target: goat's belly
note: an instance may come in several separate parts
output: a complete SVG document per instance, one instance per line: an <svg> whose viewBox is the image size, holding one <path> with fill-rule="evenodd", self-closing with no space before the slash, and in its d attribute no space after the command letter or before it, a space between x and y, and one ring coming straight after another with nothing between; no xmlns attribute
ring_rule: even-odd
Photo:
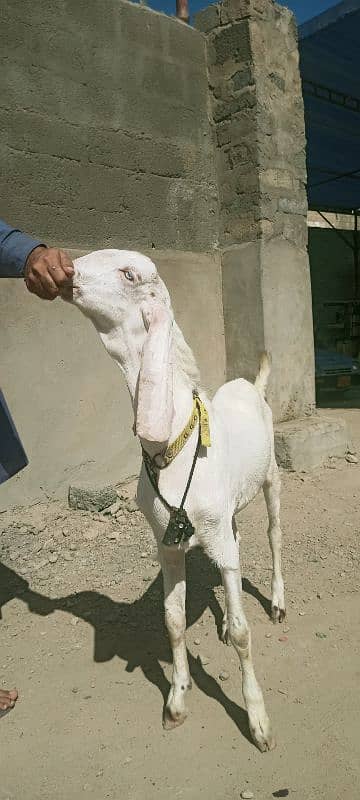
<svg viewBox="0 0 360 800"><path fill-rule="evenodd" d="M236 511L239 511L251 502L255 497L264 484L269 471L271 460L271 446L269 442L262 452L258 454L258 458L252 458L245 464L239 456L238 464L234 464L229 477Z"/></svg>
<svg viewBox="0 0 360 800"><path fill-rule="evenodd" d="M234 493L235 497L235 513L239 512L247 506L257 495L265 482L266 474L258 480L255 477L254 481L248 482L247 486L240 485L236 488Z"/></svg>

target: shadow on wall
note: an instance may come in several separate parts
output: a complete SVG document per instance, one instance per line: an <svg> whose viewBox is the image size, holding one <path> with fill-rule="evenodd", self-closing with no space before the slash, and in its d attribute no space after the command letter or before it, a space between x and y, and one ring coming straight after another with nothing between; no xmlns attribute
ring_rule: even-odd
<svg viewBox="0 0 360 800"><path fill-rule="evenodd" d="M54 599L31 590L27 581L0 562L0 620L2 606L17 597L27 605L30 612L43 617L60 610L82 619L94 627L94 661L100 664L116 656L127 662L126 671L131 672L139 666L147 680L158 688L165 704L170 686L159 661L172 661L163 618L163 596L161 571L143 596L132 603L115 602L105 595L92 591L85 591ZM188 556L187 569L189 584L192 588L187 603L187 625L192 626L208 607L212 613L220 636L223 612L214 594L214 587L221 584L220 575L214 566L207 561L201 552L194 552ZM228 698L216 680L206 672L198 659L188 653L191 677L204 694L220 703L241 733L252 743L245 711ZM271 603L245 578L243 582L244 590L255 597L270 617Z"/></svg>

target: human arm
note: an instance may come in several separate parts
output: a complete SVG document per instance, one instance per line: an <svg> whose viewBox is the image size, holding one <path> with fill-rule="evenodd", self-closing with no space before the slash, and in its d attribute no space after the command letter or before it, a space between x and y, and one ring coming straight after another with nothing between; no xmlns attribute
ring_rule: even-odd
<svg viewBox="0 0 360 800"><path fill-rule="evenodd" d="M49 248L44 244L13 228L0 220L0 277L23 277L29 291L44 299L52 300L57 297L61 288L70 283L74 272L72 261L64 251L56 248Z"/></svg>
<svg viewBox="0 0 360 800"><path fill-rule="evenodd" d="M19 278L24 277L24 270L26 262L30 254L36 248L45 246L41 241L34 239L9 225L0 218L0 277L13 278Z"/></svg>

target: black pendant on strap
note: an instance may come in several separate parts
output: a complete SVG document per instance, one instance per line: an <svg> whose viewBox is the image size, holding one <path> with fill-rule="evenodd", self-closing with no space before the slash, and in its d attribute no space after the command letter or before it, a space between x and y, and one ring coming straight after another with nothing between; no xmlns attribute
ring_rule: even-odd
<svg viewBox="0 0 360 800"><path fill-rule="evenodd" d="M173 507L170 512L170 518L163 540L163 544L168 546L180 544L181 542L188 541L195 531L194 527L191 522L184 508L177 508Z"/></svg>
<svg viewBox="0 0 360 800"><path fill-rule="evenodd" d="M179 508L171 506L159 491L158 484L157 471L159 467L156 463L156 458L152 459L147 452L143 449L143 459L146 471L150 482L156 494L170 514L169 522L163 538L163 545L168 546L179 545L180 543L188 541L195 531L195 529L188 516L184 506L192 480L201 445L200 409L198 404L199 433L197 443L190 472L183 496ZM195 392L193 396L197 397Z"/></svg>

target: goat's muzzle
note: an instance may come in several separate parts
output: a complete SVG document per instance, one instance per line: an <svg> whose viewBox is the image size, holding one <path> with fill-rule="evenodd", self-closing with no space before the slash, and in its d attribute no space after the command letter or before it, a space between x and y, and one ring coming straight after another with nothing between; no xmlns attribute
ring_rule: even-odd
<svg viewBox="0 0 360 800"><path fill-rule="evenodd" d="M69 284L64 286L60 289L59 294L61 298L62 299L67 302L72 302L74 298L74 289L76 294L76 288L73 284Z"/></svg>

